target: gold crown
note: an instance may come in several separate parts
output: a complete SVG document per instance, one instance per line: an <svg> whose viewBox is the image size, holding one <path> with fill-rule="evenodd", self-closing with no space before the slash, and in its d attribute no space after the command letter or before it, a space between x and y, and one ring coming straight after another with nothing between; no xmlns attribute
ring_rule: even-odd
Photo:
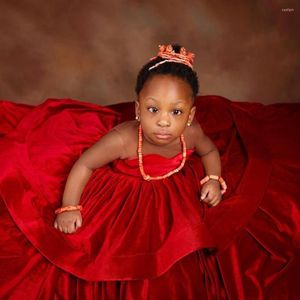
<svg viewBox="0 0 300 300"><path fill-rule="evenodd" d="M168 62L172 62L181 63L186 65L193 69L193 58L195 57L194 53L189 52L183 47L180 48L180 52L176 53L173 49L172 45L159 45L159 51L156 57L151 58L151 60L152 60L158 57L164 58L165 60L159 62L153 66L148 69L150 70L154 68L155 68L161 64Z"/></svg>

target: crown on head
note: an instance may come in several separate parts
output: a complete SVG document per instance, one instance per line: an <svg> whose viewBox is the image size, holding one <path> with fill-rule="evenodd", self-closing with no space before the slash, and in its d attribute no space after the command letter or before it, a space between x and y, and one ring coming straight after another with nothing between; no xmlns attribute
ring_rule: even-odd
<svg viewBox="0 0 300 300"><path fill-rule="evenodd" d="M176 53L173 49L172 45L159 45L159 51L156 57L151 58L151 60L155 59L158 57L164 58L165 60L159 62L153 66L148 69L149 70L150 70L164 63L169 62L181 63L186 65L193 69L193 58L195 57L194 53L189 52L183 47L180 48L180 52Z"/></svg>

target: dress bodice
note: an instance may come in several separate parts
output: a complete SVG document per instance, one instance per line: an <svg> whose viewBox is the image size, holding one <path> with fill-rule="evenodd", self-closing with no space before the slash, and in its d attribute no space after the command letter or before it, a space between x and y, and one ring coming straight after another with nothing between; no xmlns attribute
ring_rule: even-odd
<svg viewBox="0 0 300 300"><path fill-rule="evenodd" d="M162 156L158 154L148 154L143 156L143 163L146 174L153 176L158 176L163 175L178 167L182 160L182 153L178 153L178 154L169 158ZM139 177L141 176L139 169L139 165L138 158L133 158L129 159L121 159L115 160L112 164L112 169L117 172L132 176ZM187 159L194 153L194 149L187 149Z"/></svg>

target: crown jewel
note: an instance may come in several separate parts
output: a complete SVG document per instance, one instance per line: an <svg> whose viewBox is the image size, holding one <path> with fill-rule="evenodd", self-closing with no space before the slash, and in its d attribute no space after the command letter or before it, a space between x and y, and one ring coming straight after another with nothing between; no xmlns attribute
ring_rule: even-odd
<svg viewBox="0 0 300 300"><path fill-rule="evenodd" d="M180 52L176 53L173 49L172 45L159 45L159 51L156 57L151 58L151 60L152 60L158 57L164 58L165 60L159 62L153 66L148 69L150 70L154 68L155 68L159 65L168 62L172 62L181 63L186 65L193 69L193 58L195 57L194 53L189 52L183 47L180 48Z"/></svg>

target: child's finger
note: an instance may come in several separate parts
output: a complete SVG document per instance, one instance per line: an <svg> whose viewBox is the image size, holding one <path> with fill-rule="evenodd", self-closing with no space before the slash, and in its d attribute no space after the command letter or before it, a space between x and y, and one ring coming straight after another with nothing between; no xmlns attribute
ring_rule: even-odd
<svg viewBox="0 0 300 300"><path fill-rule="evenodd" d="M76 220L75 225L76 228L78 228L82 226L82 219L78 217Z"/></svg>
<svg viewBox="0 0 300 300"><path fill-rule="evenodd" d="M213 197L209 196L204 200L210 207L214 202L214 199L216 198L211 198Z"/></svg>
<svg viewBox="0 0 300 300"><path fill-rule="evenodd" d="M72 224L68 226L70 227L67 228L67 233L71 233L75 232L75 226L76 225Z"/></svg>
<svg viewBox="0 0 300 300"><path fill-rule="evenodd" d="M202 192L201 190L201 200L203 200L207 197L208 193L208 191L207 190L203 190Z"/></svg>
<svg viewBox="0 0 300 300"><path fill-rule="evenodd" d="M217 197L215 195L211 194L210 193L210 197L209 202L212 203L216 201L217 199Z"/></svg>
<svg viewBox="0 0 300 300"><path fill-rule="evenodd" d="M209 206L214 206L214 202L211 201L207 203Z"/></svg>
<svg viewBox="0 0 300 300"><path fill-rule="evenodd" d="M204 201L209 204L210 203L214 200L214 196L210 193L212 192L208 192L208 193L203 201Z"/></svg>
<svg viewBox="0 0 300 300"><path fill-rule="evenodd" d="M58 229L58 225L56 221L54 222L54 226L57 230Z"/></svg>
<svg viewBox="0 0 300 300"><path fill-rule="evenodd" d="M216 199L215 197L213 201L211 201L211 204L212 206L216 206L218 204L220 204L218 203L222 200L218 197L216 197Z"/></svg>
<svg viewBox="0 0 300 300"><path fill-rule="evenodd" d="M219 201L215 201L210 204L210 205L214 207L214 206L218 205Z"/></svg>

